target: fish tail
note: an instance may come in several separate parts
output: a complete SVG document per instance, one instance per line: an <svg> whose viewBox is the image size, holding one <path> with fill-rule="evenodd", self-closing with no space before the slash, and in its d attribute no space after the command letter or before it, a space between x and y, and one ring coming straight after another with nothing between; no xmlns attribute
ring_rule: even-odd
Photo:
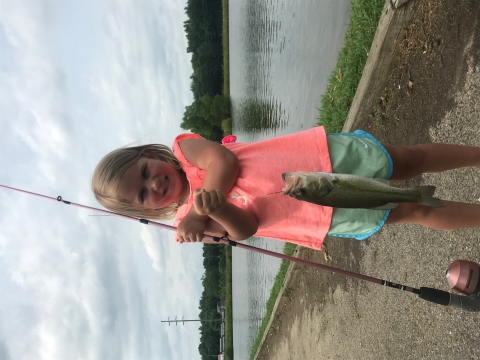
<svg viewBox="0 0 480 360"><path fill-rule="evenodd" d="M420 196L418 201L417 202L418 204L426 206L434 207L438 208L439 207L445 207L445 205L442 201L441 199L433 197L436 188L437 187L433 186L428 185L430 186L419 186L414 188L419 192Z"/></svg>

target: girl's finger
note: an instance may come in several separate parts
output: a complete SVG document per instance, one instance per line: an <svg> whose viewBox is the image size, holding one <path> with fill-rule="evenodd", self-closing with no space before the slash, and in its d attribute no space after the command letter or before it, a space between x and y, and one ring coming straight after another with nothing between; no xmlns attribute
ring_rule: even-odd
<svg viewBox="0 0 480 360"><path fill-rule="evenodd" d="M211 204L216 202L217 200L217 194L215 190L208 192L208 197L209 201Z"/></svg>
<svg viewBox="0 0 480 360"><path fill-rule="evenodd" d="M210 192L204 191L206 192L203 192L201 197L202 197L203 204L201 205L209 204L211 201L211 196Z"/></svg>
<svg viewBox="0 0 480 360"><path fill-rule="evenodd" d="M204 192L205 192L205 190L200 188L196 189L194 191L194 196L196 196Z"/></svg>
<svg viewBox="0 0 480 360"><path fill-rule="evenodd" d="M195 208L199 208L198 209L202 208L204 203L203 198L203 196L201 192L200 192L195 195L193 200Z"/></svg>
<svg viewBox="0 0 480 360"><path fill-rule="evenodd" d="M225 202L223 192L219 190L214 191L212 195L212 200L211 204L217 209Z"/></svg>
<svg viewBox="0 0 480 360"><path fill-rule="evenodd" d="M226 198L225 197L222 191L218 190L217 189L216 193L218 201L222 201Z"/></svg>

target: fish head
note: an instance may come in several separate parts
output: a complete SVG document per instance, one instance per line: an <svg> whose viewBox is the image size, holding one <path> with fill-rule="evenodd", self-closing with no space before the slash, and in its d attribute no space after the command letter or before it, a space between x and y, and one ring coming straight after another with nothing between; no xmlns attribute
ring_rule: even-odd
<svg viewBox="0 0 480 360"><path fill-rule="evenodd" d="M296 199L310 201L320 196L324 196L330 192L332 187L331 182L324 176L318 175L321 173L303 172L287 172L282 174L282 176L285 186L282 190L283 194L290 196Z"/></svg>

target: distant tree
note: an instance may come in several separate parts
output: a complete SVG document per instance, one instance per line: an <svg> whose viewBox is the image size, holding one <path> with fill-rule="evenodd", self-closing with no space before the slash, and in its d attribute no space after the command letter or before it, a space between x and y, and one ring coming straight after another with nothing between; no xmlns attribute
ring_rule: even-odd
<svg viewBox="0 0 480 360"><path fill-rule="evenodd" d="M222 9L221 0L189 0L186 5L185 11L188 18L184 23L184 28L187 39L187 52L192 54L191 62L194 73L191 77L192 81L191 87L195 100L205 95L214 95L222 92L223 84L223 72L222 68L223 62L222 23Z"/></svg>
<svg viewBox="0 0 480 360"><path fill-rule="evenodd" d="M225 271L225 255L223 246L204 246L203 251L205 272L202 278L202 283L204 287L200 301L199 307L200 311L200 319L204 320L221 319L221 315L216 311L217 302L224 299L224 295L221 292L223 278L221 271ZM199 351L202 357L218 352L219 348L221 322L217 321L205 321L201 323L200 329L201 335L200 340ZM223 268L220 267L223 263Z"/></svg>
<svg viewBox="0 0 480 360"><path fill-rule="evenodd" d="M212 131L212 124L207 121L204 117L199 115L201 103L196 99L191 105L186 107L181 125L180 125L182 129L188 130L206 137L210 136Z"/></svg>
<svg viewBox="0 0 480 360"><path fill-rule="evenodd" d="M215 95L215 97L206 95L196 100L191 104L193 105L186 106L181 127L186 130L190 130L195 133L199 134L206 138L218 141L217 139L223 137L223 132L221 128L221 123L224 118L229 116L230 110L230 103L229 98L222 95Z"/></svg>
<svg viewBox="0 0 480 360"><path fill-rule="evenodd" d="M212 104L212 108L211 110L215 117L223 120L225 118L229 117L231 112L230 110L231 108L230 98L228 96L220 95L215 95Z"/></svg>

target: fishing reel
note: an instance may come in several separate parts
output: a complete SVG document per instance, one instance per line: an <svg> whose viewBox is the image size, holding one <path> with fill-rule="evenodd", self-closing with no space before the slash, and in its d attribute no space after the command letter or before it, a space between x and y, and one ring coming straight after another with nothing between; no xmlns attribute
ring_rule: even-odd
<svg viewBox="0 0 480 360"><path fill-rule="evenodd" d="M480 286L479 277L480 269L479 264L471 261L465 260L455 260L446 271L445 274L448 284L450 288L456 291L466 295L480 295Z"/></svg>
<svg viewBox="0 0 480 360"><path fill-rule="evenodd" d="M465 295L460 295L446 292L441 290L424 287L420 288L419 297L425 300L446 306L457 308L468 311L476 312L480 311L480 294L479 273L480 271L479 264L471 261L463 260L455 260L446 271L445 275L450 288Z"/></svg>

